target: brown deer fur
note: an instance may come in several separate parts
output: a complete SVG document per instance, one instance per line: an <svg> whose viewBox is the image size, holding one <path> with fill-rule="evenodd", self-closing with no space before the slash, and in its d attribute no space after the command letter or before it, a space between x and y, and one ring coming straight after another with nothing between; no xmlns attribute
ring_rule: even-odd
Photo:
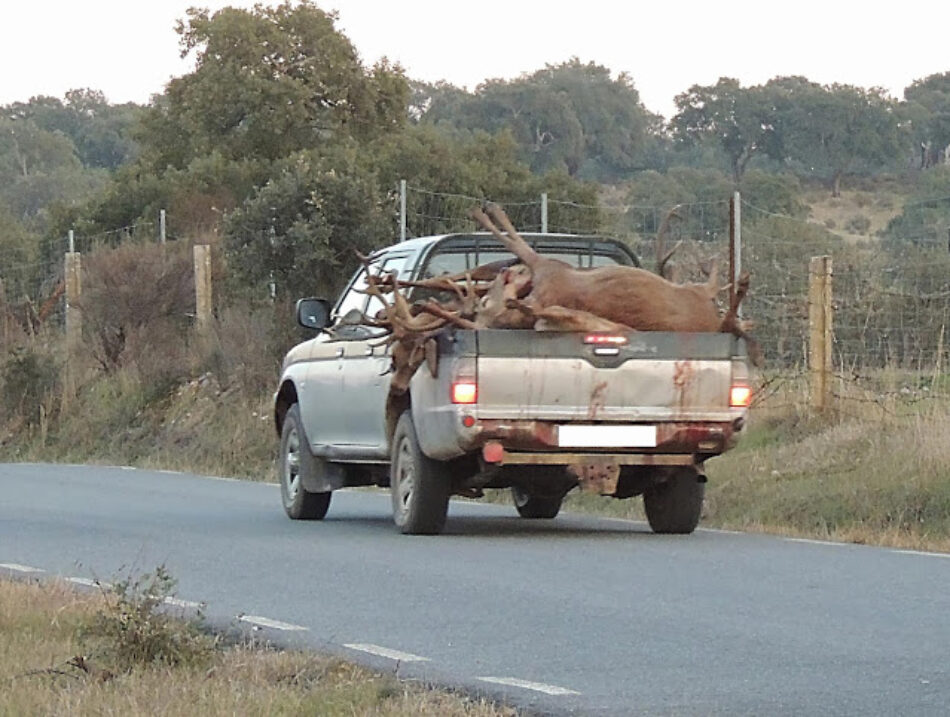
<svg viewBox="0 0 950 717"><path fill-rule="evenodd" d="M517 232L502 210L491 204L488 209L491 219L478 208L472 215L510 249L531 271L532 288L525 300L527 304L540 308L555 306L589 312L605 319L642 331L674 331L719 332L722 324L714 299L719 291L716 273L712 272L708 283L678 285L646 270L628 266L608 266L591 269L577 269L564 262L537 254ZM499 230L492 219L506 231L507 236Z"/></svg>

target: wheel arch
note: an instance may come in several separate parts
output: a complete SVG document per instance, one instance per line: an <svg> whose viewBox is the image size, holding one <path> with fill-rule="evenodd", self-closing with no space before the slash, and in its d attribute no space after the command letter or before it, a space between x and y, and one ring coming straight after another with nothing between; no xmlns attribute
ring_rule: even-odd
<svg viewBox="0 0 950 717"><path fill-rule="evenodd" d="M298 402L298 396L296 387L292 380L286 379L281 385L275 397L274 414L276 432L279 438L283 429L284 420L287 413L291 406Z"/></svg>
<svg viewBox="0 0 950 717"><path fill-rule="evenodd" d="M391 450L394 435L400 416L406 411L411 409L412 404L410 390L403 393L397 394L390 392L387 397L385 413L386 425L386 434L387 442Z"/></svg>

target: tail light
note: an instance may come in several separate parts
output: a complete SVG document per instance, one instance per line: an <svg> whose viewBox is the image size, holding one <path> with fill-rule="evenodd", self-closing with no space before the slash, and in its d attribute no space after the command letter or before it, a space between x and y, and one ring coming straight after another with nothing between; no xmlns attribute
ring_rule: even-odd
<svg viewBox="0 0 950 717"><path fill-rule="evenodd" d="M475 404L477 401L478 390L476 381L469 379L455 380L451 385L451 399L453 404Z"/></svg>
<svg viewBox="0 0 950 717"><path fill-rule="evenodd" d="M751 402L752 394L752 390L750 386L743 384L735 384L731 386L730 395L730 407L735 408L748 408Z"/></svg>
<svg viewBox="0 0 950 717"><path fill-rule="evenodd" d="M589 334L584 337L584 344L607 346L619 346L627 343L627 337L619 335L595 334Z"/></svg>

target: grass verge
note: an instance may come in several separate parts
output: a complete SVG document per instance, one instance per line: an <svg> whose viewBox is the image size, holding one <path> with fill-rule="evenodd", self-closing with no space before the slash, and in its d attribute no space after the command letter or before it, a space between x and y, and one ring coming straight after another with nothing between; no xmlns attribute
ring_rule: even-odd
<svg viewBox="0 0 950 717"><path fill-rule="evenodd" d="M138 590L156 586L154 580L126 584L126 593L80 593L60 582L0 581L0 714L249 715L317 714L324 715L451 715L485 717L516 714L513 710L452 693L425 689L339 660L311 654L267 649L247 644L226 646L182 621L163 619Z"/></svg>
<svg viewBox="0 0 950 717"><path fill-rule="evenodd" d="M927 376L894 370L837 383L834 409L819 417L810 410L804 377L775 376L760 394L738 448L709 461L704 526L935 550L950 550L950 444L944 438L950 412L946 375ZM73 391L39 396L39 410L22 410L0 425L0 461L98 462L272 481L277 442L273 426L266 362L256 352L260 366L236 363L236 350L212 343L211 349L190 359L184 378L162 384L154 383L155 369L145 371L135 363L107 375L92 374ZM637 519L643 518L640 500L619 501L573 492L566 502L566 509ZM253 336L242 338L234 321L219 328L220 335L258 345ZM228 355L230 362L213 358L216 354ZM166 367L158 375L171 375Z"/></svg>

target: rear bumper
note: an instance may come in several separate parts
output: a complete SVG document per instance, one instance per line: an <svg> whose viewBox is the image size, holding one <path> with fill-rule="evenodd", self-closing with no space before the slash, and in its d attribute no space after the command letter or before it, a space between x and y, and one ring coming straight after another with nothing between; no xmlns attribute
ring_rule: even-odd
<svg viewBox="0 0 950 717"><path fill-rule="evenodd" d="M558 423L546 421L534 421L480 420L469 430L461 446L466 453L481 451L488 445L493 444L493 455L499 455L497 445L504 451L498 463L570 465L591 457L621 465L683 465L692 464L722 453L735 445L742 423L741 418L731 422L674 422L651 424L656 426L657 435L656 446L649 448L624 448L586 449L582 452L558 447Z"/></svg>

